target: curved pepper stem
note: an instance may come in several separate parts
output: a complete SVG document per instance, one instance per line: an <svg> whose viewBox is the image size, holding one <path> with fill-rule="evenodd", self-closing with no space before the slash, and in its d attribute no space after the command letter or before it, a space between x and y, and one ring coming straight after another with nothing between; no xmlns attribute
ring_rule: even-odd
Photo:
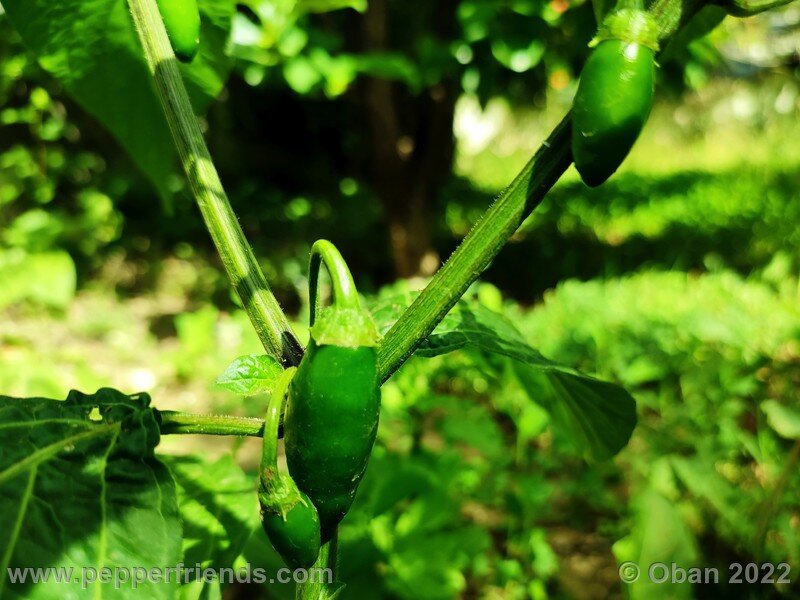
<svg viewBox="0 0 800 600"><path fill-rule="evenodd" d="M309 272L310 326L315 324L316 316L320 308L319 303L318 283L320 267L324 264L330 276L333 290L333 304L338 308L360 310L360 303L357 291L350 271L344 259L336 247L330 242L323 239L315 242L311 249Z"/></svg>
<svg viewBox="0 0 800 600"><path fill-rule="evenodd" d="M279 427L282 413L290 383L297 368L291 367L281 373L272 391L265 419L261 463L261 476L268 472L277 473L277 448Z"/></svg>

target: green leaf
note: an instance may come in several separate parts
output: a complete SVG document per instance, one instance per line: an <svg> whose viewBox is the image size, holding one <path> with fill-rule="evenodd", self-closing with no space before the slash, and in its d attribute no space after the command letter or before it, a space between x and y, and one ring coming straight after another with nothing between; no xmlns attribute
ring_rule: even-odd
<svg viewBox="0 0 800 600"><path fill-rule="evenodd" d="M767 416L767 422L780 436L789 439L796 439L800 438L800 411L781 404L775 400L768 400L761 403L761 408Z"/></svg>
<svg viewBox="0 0 800 600"><path fill-rule="evenodd" d="M218 569L231 567L236 559L242 552L254 528L258 526L258 505L255 480L243 472L231 455L225 455L214 461L205 460L199 457L162 456L177 484L181 518L184 526L183 543L183 562L193 567L199 563L203 569L208 568Z"/></svg>
<svg viewBox="0 0 800 600"><path fill-rule="evenodd" d="M216 384L232 392L245 396L250 396L261 393L270 393L278 377L283 371L282 365L274 358L268 355L246 355L236 358L217 379Z"/></svg>
<svg viewBox="0 0 800 600"><path fill-rule="evenodd" d="M585 375L565 373L552 372L546 374L560 401L557 406L564 409L568 416L560 421L570 428L595 460L604 460L612 457L626 446L636 425L636 402L630 394L620 386Z"/></svg>
<svg viewBox="0 0 800 600"><path fill-rule="evenodd" d="M546 358L528 344L513 324L501 314L492 311L480 304L461 299L445 317L427 339L423 341L415 351L416 356L431 357L462 349L466 347L472 347L546 369L570 369ZM417 294L409 293L395 296L375 306L372 313L381 334L384 334L411 303Z"/></svg>
<svg viewBox="0 0 800 600"><path fill-rule="evenodd" d="M417 529L406 535L399 536L392 551L387 557L385 570L387 574L386 583L398 597L424 600L435 600L458 597L463 594L468 582L463 574L474 558L488 551L491 545L491 541L487 532L476 525L435 530Z"/></svg>
<svg viewBox="0 0 800 600"><path fill-rule="evenodd" d="M552 395L542 392L541 380L535 381L531 379L530 366L516 363L515 370L522 385L533 399L544 406L553 416L556 426L569 433L573 442L583 449L586 457L599 461L609 459L627 445L637 422L635 401L623 387L580 374L550 371L543 374Z"/></svg>
<svg viewBox="0 0 800 600"><path fill-rule="evenodd" d="M631 395L620 386L590 377L546 358L528 344L510 320L480 304L461 299L415 352L418 356L430 357L469 347L512 359L518 379L530 397L543 406L553 415L556 425L567 431L578 445L594 460L604 460L613 456L626 445L636 425L636 404ZM380 302L372 312L380 331L384 334L413 300L416 294L406 293Z"/></svg>
<svg viewBox="0 0 800 600"><path fill-rule="evenodd" d="M74 570L71 579L79 582L83 568L150 568L176 565L181 556L181 528L174 481L166 467L153 455L160 436L156 411L150 407L147 394L128 396L111 389L102 389L90 396L73 390L64 402L39 398L21 399L0 397L0 519L0 597L49 598L75 597L172 598L178 585L143 581L137 588L96 583L83 591L52 580L37 583L9 583L7 568L61 567Z"/></svg>
<svg viewBox="0 0 800 600"><path fill-rule="evenodd" d="M261 568L272 578L278 571L286 566L282 558L277 554L263 530L259 527L250 537L245 547L243 555L237 562L236 568L244 568L248 566ZM292 581L281 583L275 578L274 583L269 584L269 596L271 600L291 600L295 598L295 585Z"/></svg>
<svg viewBox="0 0 800 600"><path fill-rule="evenodd" d="M175 155L166 121L152 84L125 0L3 0L3 6L27 47L37 56L42 66L62 83L71 95L115 136L137 165L163 195L167 194L167 184L174 171ZM203 19L200 52L192 64L181 68L195 108L199 113L219 93L231 67L230 61L223 55L234 7L232 0L200 0L199 5Z"/></svg>

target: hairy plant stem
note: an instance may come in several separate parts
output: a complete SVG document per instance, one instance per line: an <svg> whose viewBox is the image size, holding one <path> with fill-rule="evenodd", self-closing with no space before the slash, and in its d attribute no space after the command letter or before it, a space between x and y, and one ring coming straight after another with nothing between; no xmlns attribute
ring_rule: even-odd
<svg viewBox="0 0 800 600"><path fill-rule="evenodd" d="M303 349L292 332L288 322L273 294L232 209L206 145L193 110L155 0L127 0L143 49L147 64L154 79L156 92L161 102L182 165L194 196L232 285L238 294L253 325L267 353L287 365L298 365Z"/></svg>
<svg viewBox="0 0 800 600"><path fill-rule="evenodd" d="M387 380L413 352L417 345L428 336L475 280L487 267L525 218L544 197L571 163L570 134L570 116L566 116L511 184L494 202L475 225L450 258L434 276L428 285L386 334L378 350L378 368L382 381Z"/></svg>
<svg viewBox="0 0 800 600"><path fill-rule="evenodd" d="M276 475L278 468L278 444L281 416L285 406L285 402L289 386L297 368L291 367L283 372L279 377L272 391L267 411L264 420L262 455L260 472L262 476L269 471Z"/></svg>
<svg viewBox="0 0 800 600"><path fill-rule="evenodd" d="M227 415L207 415L187 413L172 411L160 411L160 429L162 434L194 434L262 437L264 430L264 420L257 418L239 417Z"/></svg>
<svg viewBox="0 0 800 600"><path fill-rule="evenodd" d="M433 277L426 287L386 334L378 350L378 367L382 382L386 381L411 355L422 340L426 339L469 287L489 265L523 221L541 202L572 162L571 149L571 116L569 112L544 142L531 160L481 217L450 258ZM660 40L670 37L705 5L706 0L654 0L648 9L658 22Z"/></svg>
<svg viewBox="0 0 800 600"><path fill-rule="evenodd" d="M340 585L336 585L338 550L338 528L333 534L331 540L322 546L317 560L309 571L309 581L296 584L295 600L328 600ZM320 582L322 569L330 571L330 583Z"/></svg>

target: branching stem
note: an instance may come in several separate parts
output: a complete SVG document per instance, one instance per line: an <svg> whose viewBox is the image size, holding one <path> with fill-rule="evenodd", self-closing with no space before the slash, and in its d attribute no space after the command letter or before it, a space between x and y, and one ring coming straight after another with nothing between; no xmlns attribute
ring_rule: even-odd
<svg viewBox="0 0 800 600"><path fill-rule="evenodd" d="M571 164L571 115L567 114L556 127L531 160L482 216L442 268L436 273L426 287L387 333L379 347L378 364L381 380L385 381L409 358L416 348L434 329L471 285L489 265L523 221L543 199ZM703 0L655 0L648 9L658 22L660 40L670 37L703 6Z"/></svg>

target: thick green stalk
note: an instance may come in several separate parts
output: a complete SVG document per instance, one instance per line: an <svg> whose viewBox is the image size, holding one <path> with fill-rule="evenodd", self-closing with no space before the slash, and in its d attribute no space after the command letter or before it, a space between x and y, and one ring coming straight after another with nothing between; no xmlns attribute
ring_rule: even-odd
<svg viewBox="0 0 800 600"><path fill-rule="evenodd" d="M753 16L771 10L785 6L796 0L717 0L717 4L723 8L731 15L739 17L746 17Z"/></svg>
<svg viewBox="0 0 800 600"><path fill-rule="evenodd" d="M360 310L360 303L357 290L351 274L344 259L336 247L330 242L326 240L319 240L312 245L309 266L309 296L310 312L309 325L314 326L320 307L320 302L318 290L319 274L320 268L323 263L329 273L333 290L333 301L338 308Z"/></svg>
<svg viewBox="0 0 800 600"><path fill-rule="evenodd" d="M416 348L434 329L470 286L488 266L522 222L539 203L571 164L571 115L567 114L516 178L501 194L479 220L450 258L434 276L427 286L386 334L378 350L378 367L382 382L386 381L411 355ZM703 6L704 0L654 0L648 9L657 20L660 40L670 37Z"/></svg>
<svg viewBox="0 0 800 600"><path fill-rule="evenodd" d="M317 560L313 566L309 571L316 578L320 577L321 570L325 569L329 570L330 574L331 583L316 580L297 584L295 592L295 600L326 600L331 596L331 592L335 590L337 586L336 581L338 553L338 529L332 536L330 541L322 546Z"/></svg>
<svg viewBox="0 0 800 600"><path fill-rule="evenodd" d="M257 418L240 417L225 415L206 415L186 413L174 411L161 411L159 414L161 419L160 428L162 434L191 434L244 436L259 437L263 436L264 426L264 420Z"/></svg>
<svg viewBox="0 0 800 600"><path fill-rule="evenodd" d="M288 365L298 364L302 354L302 348L292 332L287 320L271 291L231 207L207 148L194 113L155 0L127 0L143 48L146 61L154 79L156 91L162 105L173 139L192 191L231 282L242 301L246 311L262 343L269 354Z"/></svg>
<svg viewBox="0 0 800 600"><path fill-rule="evenodd" d="M671 37L695 15L700 9L709 4L708 0L652 0L652 2L648 2L648 11L658 26L659 30L659 41L665 40ZM664 48L666 44L662 43L660 47Z"/></svg>
<svg viewBox="0 0 800 600"><path fill-rule="evenodd" d="M434 276L428 285L387 333L379 347L378 368L382 381L388 379L413 352L419 343L427 337L477 278L486 268L526 217L540 202L571 163L570 134L570 118L568 114L555 129L518 176L501 194L476 224L450 258Z"/></svg>

